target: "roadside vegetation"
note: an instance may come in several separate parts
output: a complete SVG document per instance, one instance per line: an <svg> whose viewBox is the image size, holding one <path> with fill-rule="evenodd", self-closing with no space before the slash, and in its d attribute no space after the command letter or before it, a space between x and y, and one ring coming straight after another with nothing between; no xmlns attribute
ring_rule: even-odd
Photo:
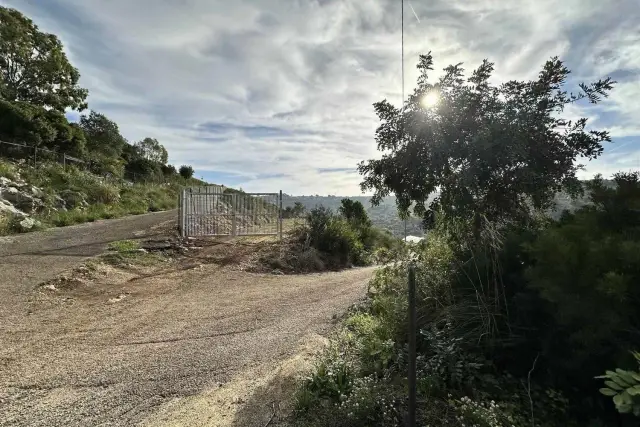
<svg viewBox="0 0 640 427"><path fill-rule="evenodd" d="M585 183L576 180L577 157L597 158L610 136L605 132L586 128L586 119L570 121L562 117L563 106L576 103L599 103L615 83L608 79L582 85L575 95L562 89L569 71L555 58L546 63L537 80L492 86L489 81L494 65L486 61L466 80L460 66L450 66L436 83L430 83L431 55L420 57L418 85L402 112L385 101L374 105L382 121L376 136L383 158L360 163L364 190L374 190L374 203L394 192L400 211L422 217L428 238L404 253L396 252L396 263L381 268L369 285L367 302L349 314L313 373L298 385L293 424L303 426L404 426L407 412L407 266L412 263L417 267L418 355L418 426L536 427L638 425L640 410L640 381L637 350L640 345L640 255L640 176L637 172L617 173L610 182L599 176ZM551 202L560 188L577 198L587 196L591 202L554 220L547 214ZM422 105L422 98L433 91L439 98L437 105Z"/></svg>
<svg viewBox="0 0 640 427"><path fill-rule="evenodd" d="M168 209L176 207L179 186L203 183L193 178L194 170L190 165L175 166L168 164L168 151L156 138L148 137L132 143L122 135L117 124L94 109L81 115L73 123L64 115L70 111L83 112L88 108L86 101L89 92L78 85L80 74L67 59L61 41L54 35L41 32L35 24L17 10L0 6L0 127L0 234L31 231L50 226L63 226L101 219ZM39 52L35 59L33 52Z"/></svg>
<svg viewBox="0 0 640 427"><path fill-rule="evenodd" d="M305 214L302 206L298 205L289 217L296 215L298 221L286 237L286 242L280 249L264 253L261 258L261 263L272 269L288 273L334 270L355 266L363 266L386 261L390 253L401 247L401 241L389 232L378 228L372 225L364 207L359 201L344 198L337 212L322 206L317 207Z"/></svg>

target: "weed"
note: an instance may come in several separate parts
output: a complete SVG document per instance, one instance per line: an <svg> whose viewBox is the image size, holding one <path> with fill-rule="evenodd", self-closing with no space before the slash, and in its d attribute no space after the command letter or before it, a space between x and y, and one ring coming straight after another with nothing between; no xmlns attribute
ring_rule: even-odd
<svg viewBox="0 0 640 427"><path fill-rule="evenodd" d="M110 243L108 247L109 252L101 257L107 263L116 266L124 267L133 266L151 266L166 261L165 257L159 254L153 253L149 253L143 249L141 247L139 242L134 240L123 240Z"/></svg>

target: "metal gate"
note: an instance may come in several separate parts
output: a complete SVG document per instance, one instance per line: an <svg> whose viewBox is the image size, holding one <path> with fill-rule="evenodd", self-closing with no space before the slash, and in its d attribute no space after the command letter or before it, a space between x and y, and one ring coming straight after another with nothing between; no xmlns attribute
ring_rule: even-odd
<svg viewBox="0 0 640 427"><path fill-rule="evenodd" d="M276 193L249 193L239 192L219 186L203 186L197 187L184 188L180 194L179 207L179 225L182 236L238 236L261 235L276 235L282 238L282 192Z"/></svg>

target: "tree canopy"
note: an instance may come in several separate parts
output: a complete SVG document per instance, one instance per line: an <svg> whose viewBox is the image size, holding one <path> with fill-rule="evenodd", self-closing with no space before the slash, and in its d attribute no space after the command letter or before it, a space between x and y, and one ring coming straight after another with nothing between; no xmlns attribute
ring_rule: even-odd
<svg viewBox="0 0 640 427"><path fill-rule="evenodd" d="M410 208L429 225L436 212L474 224L476 229L482 218L492 221L507 221L529 217L532 208L543 209L549 206L555 193L563 187L577 191L576 171L581 167L574 162L581 156L590 159L598 157L603 150L602 143L610 140L606 131L587 130L587 119L569 120L563 114L564 107L584 99L594 104L605 98L615 82L609 78L589 84L580 84L578 93L567 92L564 87L570 72L559 59L553 58L546 62L536 79L531 81L511 81L495 86L489 82L495 65L486 60L466 80L461 64L451 65L444 69L444 75L435 83L430 83L429 74L434 69L431 53L421 56L417 67L420 72L416 88L406 102L404 113L386 100L373 104L381 123L376 132L377 149L384 153L382 158L360 163L359 170L364 178L360 188L374 191L372 202L376 205L386 194L395 193L400 212L408 212Z"/></svg>
<svg viewBox="0 0 640 427"><path fill-rule="evenodd" d="M134 146L139 155L144 158L151 161L163 164L166 164L168 160L168 153L165 147L159 143L157 139L148 137L134 144Z"/></svg>
<svg viewBox="0 0 640 427"><path fill-rule="evenodd" d="M89 91L78 86L79 72L69 63L60 40L54 35L41 32L33 22L17 10L0 6L0 94L2 98L11 101L23 101L38 106L46 107L62 112L69 108L81 111L88 106L85 101Z"/></svg>
<svg viewBox="0 0 640 427"><path fill-rule="evenodd" d="M188 179L193 177L194 171L193 167L192 167L188 165L181 165L179 169L179 173L183 178Z"/></svg>

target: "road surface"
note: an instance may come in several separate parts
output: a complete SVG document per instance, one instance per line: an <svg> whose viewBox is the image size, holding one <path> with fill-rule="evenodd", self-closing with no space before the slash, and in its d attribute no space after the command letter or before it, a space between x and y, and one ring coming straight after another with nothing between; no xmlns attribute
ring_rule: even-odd
<svg viewBox="0 0 640 427"><path fill-rule="evenodd" d="M101 221L66 227L48 229L44 231L12 236L0 237L0 318L5 318L11 314L12 309L25 295L25 290L29 290L41 283L81 263L85 258L94 256L104 251L110 242L138 237L147 232L154 226L177 218L177 210L166 211Z"/></svg>
<svg viewBox="0 0 640 427"><path fill-rule="evenodd" d="M33 289L36 283L78 259L99 251L107 241L127 238L126 225L108 222L89 227L91 238L84 227L65 230L63 243L51 237L28 236L27 250L19 250L16 241L1 249L4 265L13 284L12 300L0 299L0 309L13 314L0 327L0 426L99 426L159 425L152 419L162 408L226 383L256 366L288 357L301 339L311 333L326 333L332 326L332 317L343 312L363 296L374 268L352 269L341 272L293 276L254 274L208 265L123 281L127 298L112 303L99 288L78 293L73 290L58 290L50 300L37 297L47 291ZM27 276L22 281L20 272L28 262ZM3 282L3 294L12 287ZM220 425L211 419L209 425Z"/></svg>

